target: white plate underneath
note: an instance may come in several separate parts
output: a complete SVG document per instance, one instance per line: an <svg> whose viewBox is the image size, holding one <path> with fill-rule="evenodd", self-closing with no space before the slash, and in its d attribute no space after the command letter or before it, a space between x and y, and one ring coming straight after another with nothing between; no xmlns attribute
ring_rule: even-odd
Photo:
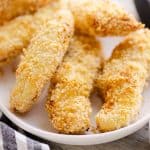
<svg viewBox="0 0 150 150"><path fill-rule="evenodd" d="M38 104L34 106L34 108L28 114L20 116L12 113L9 109L9 100L10 92L14 84L15 80L15 76L12 72L10 67L9 67L5 69L5 71L4 75L0 77L0 108L3 112L9 119L20 127L29 132L35 135L44 139L45 139L59 143L75 145L90 145L104 143L113 141L124 137L132 133L133 133L141 128L149 121L150 117L150 86L145 89L143 94L144 98L144 100L140 115L138 120L134 123L128 126L115 131L104 133L94 134L88 133L84 135L70 135L58 134L49 124L48 118L46 113L44 109L44 97L40 100ZM107 56L109 56L111 52L111 49L121 40L118 38L105 38L107 39L102 39L106 57ZM100 100L96 98L95 100L95 97L92 101L93 111L92 118L94 117L95 113L99 110L100 106Z"/></svg>

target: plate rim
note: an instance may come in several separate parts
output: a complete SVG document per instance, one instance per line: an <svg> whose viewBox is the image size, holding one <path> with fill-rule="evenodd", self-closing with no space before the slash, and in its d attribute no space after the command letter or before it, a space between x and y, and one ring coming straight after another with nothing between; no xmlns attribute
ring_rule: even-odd
<svg viewBox="0 0 150 150"><path fill-rule="evenodd" d="M103 133L92 134L84 135L73 135L61 134L48 131L45 131L41 129L35 127L25 122L21 119L19 118L14 114L6 107L2 104L0 102L0 108L3 113L15 124L19 127L28 132L34 135L47 140L63 144L75 145L90 145L106 143L111 142L124 137L131 134L135 132L141 128L147 123L150 121L150 114L148 114L135 122L125 127L121 128L117 130L112 131ZM57 138L60 139L62 138L66 140L65 141L70 139L71 137L73 140L80 140L84 138L85 141L92 140L90 139L97 138L102 138L102 136L105 140L106 137L112 137L112 140L109 140L110 138L107 140L107 139L102 142L93 142L80 144L82 143L80 141L79 144L74 142L61 142L60 140L57 140ZM50 136L52 137L56 137L54 138L50 138ZM114 136L116 135L117 137ZM104 137L105 135L105 138Z"/></svg>

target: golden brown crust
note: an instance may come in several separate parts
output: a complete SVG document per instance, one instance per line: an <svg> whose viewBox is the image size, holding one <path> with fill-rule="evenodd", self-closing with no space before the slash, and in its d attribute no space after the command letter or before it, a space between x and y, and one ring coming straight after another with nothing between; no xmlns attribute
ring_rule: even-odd
<svg viewBox="0 0 150 150"><path fill-rule="evenodd" d="M72 36L74 27L73 26L73 18L71 12L68 10L60 10L57 12L55 12L54 19L45 22L39 31L38 30L35 36L31 41L29 46L28 47L24 52L25 53L21 63L18 68L16 74L16 84L12 92L11 97L10 106L12 109L22 113L29 111L33 105L37 102L39 96L45 84L50 80L56 69L56 68L62 60L63 57L67 50L69 43L70 40Z"/></svg>
<svg viewBox="0 0 150 150"><path fill-rule="evenodd" d="M52 92L47 101L46 107L52 124L56 130L62 133L73 134L82 133L86 131L90 126L90 119L89 119L91 112L91 106L89 100L89 96L93 86L93 82L95 78L101 59L99 42L96 41L94 37L81 36L77 35L72 39L69 49L69 51L66 55L63 62L58 69L55 76L54 75L54 80L56 85Z"/></svg>
<svg viewBox="0 0 150 150"><path fill-rule="evenodd" d="M111 58L107 61L104 67L102 74L98 77L97 81L97 85L104 98L105 102L98 114L97 113L96 120L97 126L99 130L104 132L114 130L122 127L127 125L135 120L140 110L141 105L142 95L141 94L147 78L148 78L150 65L150 41L149 43L150 35L150 31L147 29L143 29L131 34L126 37L124 41L117 46L114 51Z"/></svg>
<svg viewBox="0 0 150 150"><path fill-rule="evenodd" d="M115 4L108 0L77 0L79 1L73 0L69 0L69 7L71 10L74 16L75 20L75 25L77 30L82 33L92 35L108 36L109 35L125 35L131 32L141 28L143 27L143 25L135 20L133 16L128 15L124 10Z"/></svg>
<svg viewBox="0 0 150 150"><path fill-rule="evenodd" d="M11 61L11 59L12 59L18 55L19 55L23 48L27 46L28 45L30 40L32 36L35 31L35 25L33 22L33 17L29 15L24 16L20 17L19 17L13 20L4 26L0 27L0 67L7 63Z"/></svg>
<svg viewBox="0 0 150 150"><path fill-rule="evenodd" d="M26 48L28 45L32 37L35 33L40 27L43 23L44 22L52 18L52 17L56 10L55 11L55 6L51 4L51 5L46 6L38 10L38 12L36 12L34 16L30 15L27 15L19 17L0 27L0 67L4 66L5 64L9 63L17 56L22 52L23 48Z"/></svg>
<svg viewBox="0 0 150 150"><path fill-rule="evenodd" d="M125 18L130 16L124 15L123 16L123 12L124 11L119 9L121 8L114 7L107 12L105 6L106 8L106 5L112 8L111 4L106 4L109 2L95 1L90 1L86 0L75 2L71 0L69 5L76 19L76 26L77 30L83 30L83 32L88 33L93 35L97 34L102 35L121 35L125 33L126 32L127 33L133 30L134 24L136 24L137 25L137 29L141 25L135 21L128 22ZM49 17L54 15L55 8L60 7L64 7L66 3L67 5L67 0L61 0L61 4L57 1L49 5L42 8L34 15L33 20L24 18L23 16L16 19L12 20L10 23L6 24L5 25L4 27L0 27L0 39L4 39L0 41L0 66L2 66L7 63L11 62L17 55L21 53L23 48L27 47L28 44L32 36L32 35L42 23L44 21L51 18ZM117 13L121 15L122 14L122 18L124 16L125 21L121 21L120 19L113 16L113 14L117 14ZM95 24L91 23L93 19L96 19L96 17L105 17L105 19L99 19L93 22L98 22ZM108 24L107 25L109 19L110 20L112 21ZM131 30L127 29L128 27L130 28L131 26ZM100 3L97 6L96 3ZM112 17L109 16L111 13ZM91 16L89 20L89 15ZM99 6L103 6L102 8ZM121 11L122 13L118 13ZM101 14L100 16L97 14ZM26 25L25 27L25 23L26 21ZM79 10L82 9L82 11ZM118 14L117 17L119 17ZM122 33L119 32L121 31Z"/></svg>
<svg viewBox="0 0 150 150"><path fill-rule="evenodd" d="M51 1L53 0L0 0L0 24L2 24L11 19L20 15L27 14L25 13L30 13L34 12L39 8L47 4Z"/></svg>

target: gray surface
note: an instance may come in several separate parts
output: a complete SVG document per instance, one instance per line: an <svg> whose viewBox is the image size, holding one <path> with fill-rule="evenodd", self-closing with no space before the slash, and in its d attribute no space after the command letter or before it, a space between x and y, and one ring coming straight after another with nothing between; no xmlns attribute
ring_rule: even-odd
<svg viewBox="0 0 150 150"><path fill-rule="evenodd" d="M53 150L150 150L150 146L148 136L148 125L146 126L137 132L129 136L114 142L109 143L105 144L96 145L88 146L74 146L58 144L52 143L51 148Z"/></svg>

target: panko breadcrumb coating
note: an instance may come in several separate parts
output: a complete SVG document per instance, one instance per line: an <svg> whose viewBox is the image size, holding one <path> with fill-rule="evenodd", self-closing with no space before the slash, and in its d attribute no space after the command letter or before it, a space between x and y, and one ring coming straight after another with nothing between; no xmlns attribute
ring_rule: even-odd
<svg viewBox="0 0 150 150"><path fill-rule="evenodd" d="M58 10L63 8L63 6L61 6L59 1L58 0L54 0L56 1L53 1L47 5L39 9L38 10L33 16L34 18L34 22L38 25L38 29L40 24L41 25L42 23L47 21L48 20L52 19L54 16L55 12L59 11Z"/></svg>
<svg viewBox="0 0 150 150"><path fill-rule="evenodd" d="M32 33L36 33L34 32L48 19L54 14L55 8L63 7L67 7L71 9L73 13L75 20L76 28L78 31L92 35L99 35L103 36L112 35L123 35L142 27L142 25L136 21L131 17L125 13L122 9L117 6L112 4L106 0L106 1L99 0L95 0L91 1L87 0L78 1L70 0L68 3L68 0L61 0L59 1L55 0L54 2L52 1L49 5L39 9L37 13L36 12L31 23L28 19L23 20L24 16L20 17L23 19L15 19L3 27L0 27L0 66L2 66L7 63L21 53L23 48L27 47L29 41L30 41ZM24 22L27 22L26 25L25 27Z"/></svg>
<svg viewBox="0 0 150 150"><path fill-rule="evenodd" d="M1 26L0 29L0 67L9 62L18 55L19 55L23 48L27 46L32 36L35 31L35 25L33 22L33 17L29 15L25 15L27 16L22 16L15 19L11 21L4 26Z"/></svg>
<svg viewBox="0 0 150 150"><path fill-rule="evenodd" d="M29 46L28 47L24 52L24 57L16 72L16 83L11 95L10 105L11 109L21 113L24 113L30 110L32 107L37 101L45 84L50 80L54 73L57 67L60 63L61 62L63 57L66 52L71 38L73 34L74 24L73 17L70 11L66 9L62 9L55 12L54 19L50 20L51 21L46 21L39 31L38 30L36 34L31 41Z"/></svg>
<svg viewBox="0 0 150 150"><path fill-rule="evenodd" d="M39 9L37 13L36 12L34 16L30 15L27 15L19 17L0 27L0 67L4 66L6 64L11 62L11 60L12 60L22 52L23 48L26 48L28 45L32 37L35 33L43 24L45 22L48 20L50 20L55 12L55 5L51 3L52 4Z"/></svg>
<svg viewBox="0 0 150 150"><path fill-rule="evenodd" d="M13 18L18 16L21 15L34 12L39 8L47 4L51 1L53 0L0 0L0 24L2 24L8 21Z"/></svg>
<svg viewBox="0 0 150 150"><path fill-rule="evenodd" d="M125 126L134 121L137 117L140 110L142 99L142 93L146 80L149 76L150 64L150 30L144 29L131 34L127 36L123 42L116 47L111 57L105 65L102 74L98 76L97 85L100 90L100 92L104 98L105 102L98 114L97 113L96 120L97 126L99 130L104 132L114 130Z"/></svg>
<svg viewBox="0 0 150 150"><path fill-rule="evenodd" d="M90 37L77 35L72 39L70 46L62 64L60 65L53 80L56 85L51 91L46 104L46 108L51 121L54 128L61 133L74 134L82 133L87 130L90 126L90 119L89 119L91 112L91 106L89 100L89 96L91 91L93 87L93 82L96 77L97 71L101 60L100 50L100 46L98 41L96 41L94 37Z"/></svg>
<svg viewBox="0 0 150 150"><path fill-rule="evenodd" d="M112 36L121 35L125 35L131 32L141 28L143 27L143 25L135 20L133 16L131 16L128 14L121 8L117 5L108 0L68 0L69 6L69 7L73 14L75 19L75 26L78 31L84 34L95 35L106 36L110 35ZM67 0L63 0L66 1L68 1Z"/></svg>

